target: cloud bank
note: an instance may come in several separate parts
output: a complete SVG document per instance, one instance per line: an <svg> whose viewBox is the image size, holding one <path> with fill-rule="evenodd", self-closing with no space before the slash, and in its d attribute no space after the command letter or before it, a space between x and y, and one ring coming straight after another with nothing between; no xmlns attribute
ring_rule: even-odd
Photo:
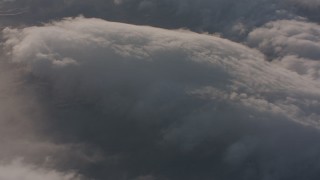
<svg viewBox="0 0 320 180"><path fill-rule="evenodd" d="M61 163L68 169L76 169L86 177L96 179L227 179L307 179L311 180L319 178L319 167L320 147L318 142L319 134L320 83L309 76L305 76L264 60L265 56L260 52L231 41L210 35L203 35L183 30L169 30L110 22L99 19L76 17L41 25L22 28L5 28L2 33L4 40L3 47L7 61L21 72L17 80L27 83L16 87L30 87L33 93L25 96L35 99L43 113L39 119L45 132L40 132L45 139L65 147L69 144L84 144L85 147L78 146L78 156L74 156L73 161L64 161L60 153L51 156L58 160L52 166L61 170ZM259 38L273 33L276 26L283 27L277 22L273 22L250 33L249 41L261 48L267 47L273 53L277 53L272 46L262 46ZM283 53L293 52L290 43L291 34L282 37ZM315 49L314 54L299 52L304 58L311 58L318 55ZM288 25L301 23L294 21L287 21ZM56 173L53 177L64 177L64 174ZM68 149L64 151L73 154L75 149ZM314 31L300 30L313 35ZM315 44L313 38L306 43Z"/></svg>

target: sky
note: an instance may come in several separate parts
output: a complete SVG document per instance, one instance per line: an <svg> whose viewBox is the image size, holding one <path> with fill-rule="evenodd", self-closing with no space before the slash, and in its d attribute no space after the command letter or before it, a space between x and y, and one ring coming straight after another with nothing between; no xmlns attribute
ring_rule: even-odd
<svg viewBox="0 0 320 180"><path fill-rule="evenodd" d="M320 23L320 0L100 0L0 0L0 180L208 180L318 180L320 176Z"/></svg>

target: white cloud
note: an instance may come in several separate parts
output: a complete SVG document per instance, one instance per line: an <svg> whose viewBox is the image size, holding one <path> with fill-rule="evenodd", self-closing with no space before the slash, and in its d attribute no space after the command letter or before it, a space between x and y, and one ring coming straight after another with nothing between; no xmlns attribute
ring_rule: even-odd
<svg viewBox="0 0 320 180"><path fill-rule="evenodd" d="M62 173L55 170L50 170L39 167L32 165L22 163L20 159L14 161L9 164L0 164L0 179L3 180L55 180L80 180L80 177L78 176L74 173Z"/></svg>

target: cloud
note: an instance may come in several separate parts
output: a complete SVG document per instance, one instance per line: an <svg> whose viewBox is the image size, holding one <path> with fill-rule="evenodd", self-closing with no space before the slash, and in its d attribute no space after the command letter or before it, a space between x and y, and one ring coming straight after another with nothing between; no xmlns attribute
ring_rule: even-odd
<svg viewBox="0 0 320 180"><path fill-rule="evenodd" d="M171 30L109 22L100 19L76 17L41 25L22 28L7 28L3 30L5 56L13 65L21 68L20 80L28 79L27 86L36 88L34 94L27 97L37 97L45 115L41 120L45 126L50 127L44 134L58 144L81 143L98 149L103 154L96 156L96 150L84 153L98 157L98 161L85 161L86 165L80 167L74 166L78 161L66 162L66 167L77 167L81 174L96 179L233 179L318 179L318 160L320 147L317 142L319 131L320 86L319 82L264 60L264 55L258 51L228 40L209 35L202 35L187 31ZM81 152L86 152L86 148L82 148Z"/></svg>
<svg viewBox="0 0 320 180"><path fill-rule="evenodd" d="M316 61L299 57L293 55L289 55L282 58L281 61L276 61L274 62L279 64L278 65L282 66L299 74L307 76L313 79L315 79L319 80L320 74L319 76L320 70L319 72L320 68L319 69L320 64L319 61Z"/></svg>
<svg viewBox="0 0 320 180"><path fill-rule="evenodd" d="M253 28L270 21L280 19L295 19L300 17L310 16L317 13L308 14L303 12L297 13L293 5L286 0L279 1L271 0L244 0L240 1L228 0L200 0L196 1L186 0L166 0L162 1L150 0L95 0L90 1L82 0L70 0L66 1L60 0L53 1L47 0L20 0L2 4L3 9L23 9L23 15L19 15L12 17L7 17L2 19L9 20L8 25L25 24L38 24L65 17L83 15L87 17L94 17L126 23L148 25L171 29L180 28L187 28L197 32L221 33L226 37L238 40L243 40L248 32ZM235 31L234 26L238 26L239 24L243 25L247 31Z"/></svg>
<svg viewBox="0 0 320 180"><path fill-rule="evenodd" d="M302 75L306 75L314 79L318 79L318 69L320 57L320 36L319 25L314 23L306 22L302 21L286 20L281 20L277 21L270 22L263 26L252 31L248 36L248 42L252 47L256 47L267 55L271 59L276 59L282 62L277 65L281 65Z"/></svg>
<svg viewBox="0 0 320 180"><path fill-rule="evenodd" d="M81 166L85 163L99 161L99 153L94 155L89 154L92 151L96 151L90 146L91 151L84 144L76 143L55 143L45 132L49 125L42 119L50 119L45 114L45 108L42 107L41 98L34 93L38 86L28 86L29 77L24 77L23 67L18 67L9 62L2 56L0 62L0 69L1 73L0 82L0 142L1 146L0 151L0 179L6 180L27 179L63 179L68 180L80 178L72 178L70 173L63 174L76 166L70 166L73 160L77 160L77 166ZM24 160L15 160L20 158ZM4 55L2 49L1 54Z"/></svg>
<svg viewBox="0 0 320 180"><path fill-rule="evenodd" d="M258 28L253 31L249 34L248 40L250 44L258 48L267 54L277 57L287 55L297 55L297 56L316 60L320 59L320 55L319 51L320 47L320 42L319 35L320 33L318 24L291 20L283 20L281 21L276 21L267 23L264 27Z"/></svg>
<svg viewBox="0 0 320 180"><path fill-rule="evenodd" d="M77 175L73 173L61 173L54 170L49 170L38 167L31 165L22 163L21 160L16 160L11 163L6 165L1 164L0 167L0 178L3 180L44 180L42 179L51 180L80 180L80 177L77 177Z"/></svg>
<svg viewBox="0 0 320 180"><path fill-rule="evenodd" d="M73 169L92 179L236 179L269 179L278 180L319 179L319 121L320 117L319 64L320 55L319 36L319 1L273 0L200 0L196 1L186 0L55 0L5 0L0 2L0 12L2 31L0 68L0 175L1 179L17 179L20 172L26 179L81 179L76 173L70 173ZM171 30L109 22L102 19L142 25L148 25L171 29L183 28L185 30ZM210 32L249 45L252 49L231 41L211 35ZM93 18L76 17L80 14ZM203 35L191 32L209 32ZM23 157L24 161L15 161L19 157Z"/></svg>
<svg viewBox="0 0 320 180"><path fill-rule="evenodd" d="M319 8L320 6L320 1L318 0L308 0L304 1L292 0L287 0L288 2L295 3L295 4L309 8Z"/></svg>

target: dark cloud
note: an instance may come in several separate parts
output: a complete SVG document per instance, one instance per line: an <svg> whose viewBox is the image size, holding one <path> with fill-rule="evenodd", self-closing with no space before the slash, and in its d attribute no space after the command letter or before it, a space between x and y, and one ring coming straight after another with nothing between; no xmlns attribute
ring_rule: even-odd
<svg viewBox="0 0 320 180"><path fill-rule="evenodd" d="M251 29L272 20L281 19L292 19L297 18L296 11L301 10L294 5L304 5L304 3L293 3L289 0L276 1L272 0L242 0L238 1L230 0L201 0L197 1L185 0L96 0L89 1L85 0L59 0L55 1L45 0L20 0L18 1L12 1L2 4L7 9L20 9L23 14L8 18L15 19L8 22L36 24L69 16L77 16L81 14L87 17L96 17L114 21L118 21L126 23L149 25L172 29L177 28L187 28L199 32L218 32L229 38L240 39ZM241 31L235 28L239 23L247 27ZM303 12L299 14L303 16Z"/></svg>
<svg viewBox="0 0 320 180"><path fill-rule="evenodd" d="M75 156L73 161L66 161L58 153L50 156L58 160L51 166L57 168L76 169L85 176L97 179L247 179L318 179L319 137L318 126L320 99L319 89L320 84L308 77L304 77L271 63L264 61L264 56L257 51L224 39L208 35L201 35L186 31L173 31L108 22L97 19L88 19L80 17L75 19L71 18L38 27L29 27L21 29L7 28L3 31L5 41L3 45L11 62L24 69L22 78L29 77L28 86L39 87L35 90L38 103L45 108L43 122L48 128L44 134L65 148L68 154L74 153L74 148L67 148L69 144L83 144L87 147L78 146L79 156Z"/></svg>
<svg viewBox="0 0 320 180"><path fill-rule="evenodd" d="M0 5L0 14L2 30L1 39L0 78L0 179L9 180L24 179L73 180L105 180L157 180L195 179L286 180L319 180L320 158L319 132L320 106L319 80L320 63L319 1L273 0L119 0L1 0ZM115 21L145 26L139 26L110 22L105 20ZM168 29L151 28L155 26Z"/></svg>

